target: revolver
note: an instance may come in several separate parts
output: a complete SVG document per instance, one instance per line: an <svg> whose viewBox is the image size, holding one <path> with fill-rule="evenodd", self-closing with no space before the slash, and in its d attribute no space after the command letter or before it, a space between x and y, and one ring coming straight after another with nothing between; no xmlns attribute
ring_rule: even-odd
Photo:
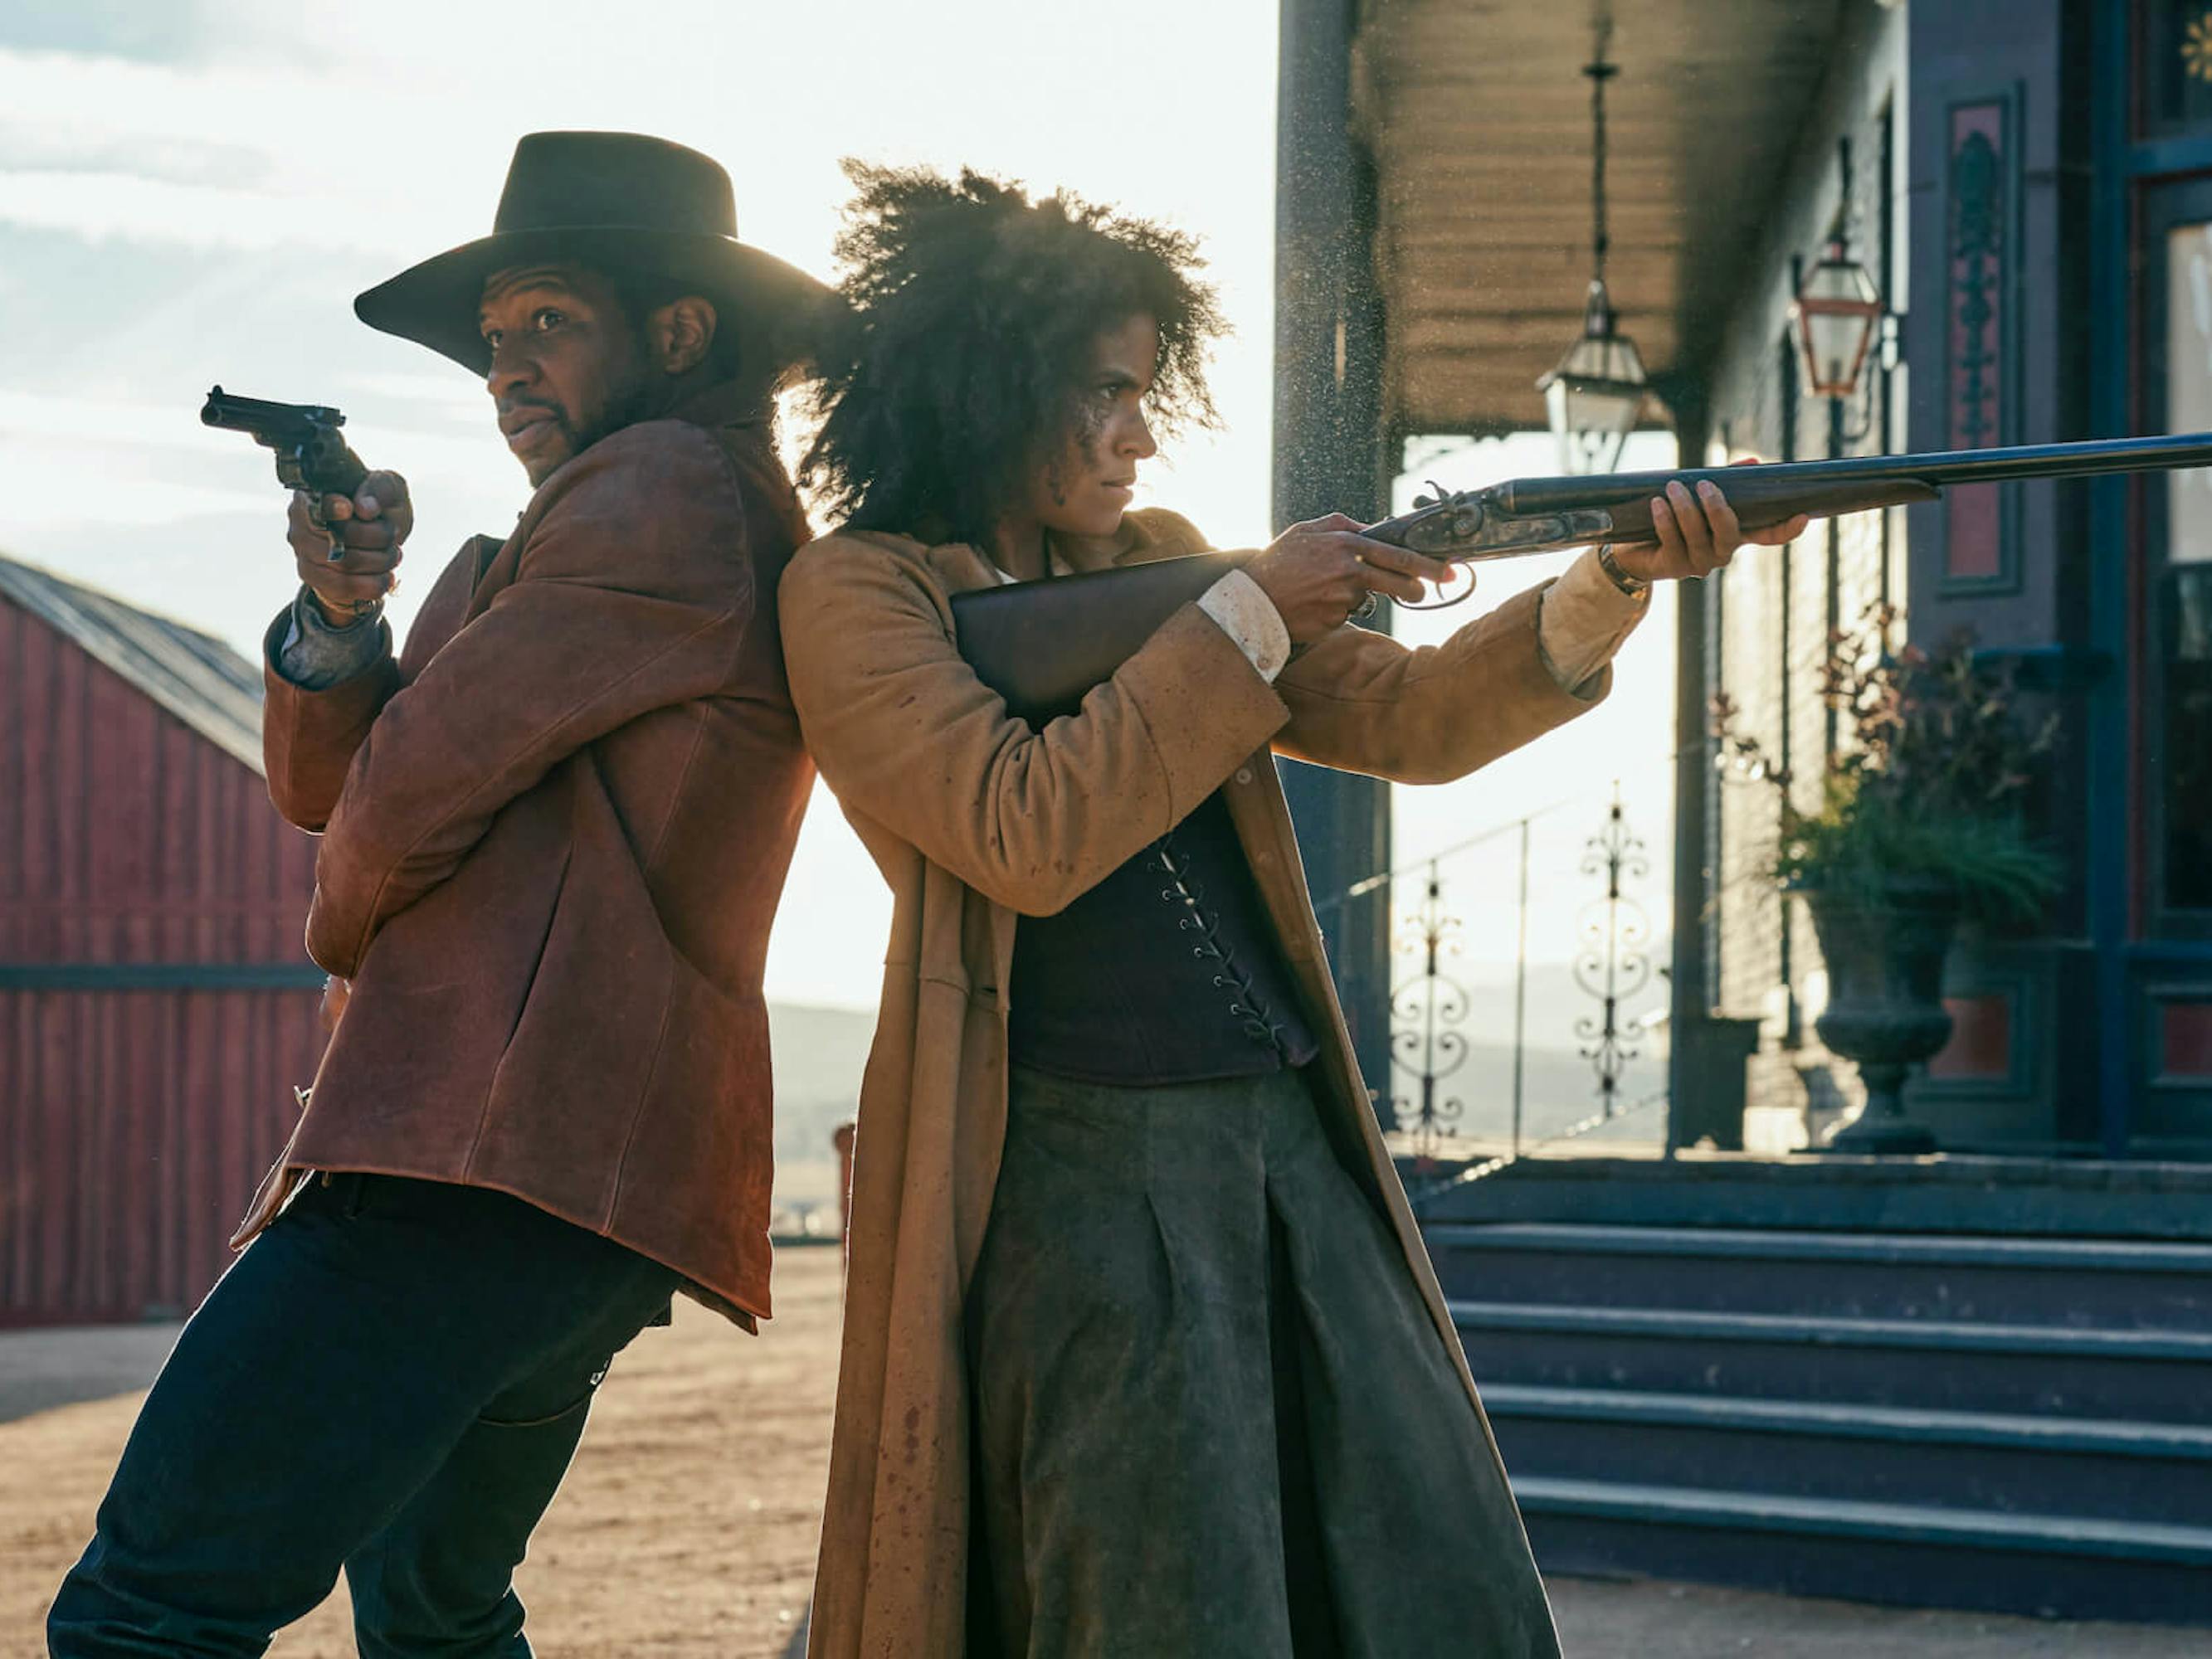
<svg viewBox="0 0 2212 1659"><path fill-rule="evenodd" d="M276 473L282 485L307 493L310 519L331 538L330 560L334 563L344 556L342 527L324 523L320 502L329 494L353 495L367 477L367 468L337 434L345 418L335 407L287 404L227 394L218 384L211 389L200 413L204 425L246 433L274 453Z"/></svg>

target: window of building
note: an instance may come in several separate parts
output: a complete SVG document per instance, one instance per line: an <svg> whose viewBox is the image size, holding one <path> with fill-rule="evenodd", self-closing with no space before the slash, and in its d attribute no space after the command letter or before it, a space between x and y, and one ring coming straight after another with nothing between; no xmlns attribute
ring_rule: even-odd
<svg viewBox="0 0 2212 1659"><path fill-rule="evenodd" d="M2212 4L2206 0L2138 0L2137 46L2140 89L2139 130L2142 137L2163 137L2195 129L2212 127Z"/></svg>
<svg viewBox="0 0 2212 1659"><path fill-rule="evenodd" d="M2167 912L2212 910L2212 744L2205 740L2212 730L2212 473L2179 471L2159 482L2164 512L2152 514L2152 629L2156 648L2150 682L2155 724L2146 781L2155 802L2158 848L2156 882L2161 908ZM2212 222L2191 214L2165 228L2163 431L2212 431Z"/></svg>

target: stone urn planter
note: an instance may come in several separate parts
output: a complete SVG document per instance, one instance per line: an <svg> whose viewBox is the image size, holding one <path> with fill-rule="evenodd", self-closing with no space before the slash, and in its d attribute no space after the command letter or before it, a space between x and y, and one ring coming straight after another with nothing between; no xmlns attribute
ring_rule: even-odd
<svg viewBox="0 0 2212 1659"><path fill-rule="evenodd" d="M1933 1133L1905 1115L1901 1091L1910 1066L1931 1058L1948 1043L1954 1023L1942 1003L1942 968L1960 918L1960 902L1949 890L1933 884L1897 882L1874 903L1863 895L1807 890L1806 896L1829 977L1829 1001L1814 1028L1829 1050L1856 1063L1868 1095L1862 1115L1835 1134L1822 1150L1843 1153L1911 1156L1937 1150Z"/></svg>

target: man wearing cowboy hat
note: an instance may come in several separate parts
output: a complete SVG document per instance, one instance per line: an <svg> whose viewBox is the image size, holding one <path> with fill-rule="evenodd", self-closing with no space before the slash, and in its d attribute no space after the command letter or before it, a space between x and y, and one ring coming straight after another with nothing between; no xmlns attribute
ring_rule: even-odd
<svg viewBox="0 0 2212 1659"><path fill-rule="evenodd" d="M428 345L482 376L536 492L507 540L474 539L440 576L399 654L378 613L412 518L403 480L375 472L353 497L293 504L290 541L303 589L270 629L264 739L270 793L287 818L323 836L307 940L343 1009L296 1133L240 1232L254 1241L186 1327L142 1412L85 1554L60 1590L47 1627L53 1654L253 1654L348 1575L363 1654L527 1655L510 1573L564 1472L610 1359L682 1289L747 1325L768 1314L770 1079L762 971L769 925L811 783L778 654L775 583L806 528L769 441L766 400L819 290L796 270L738 241L728 177L703 155L635 134L538 133L518 144L492 235L428 260L358 298L363 321Z"/></svg>

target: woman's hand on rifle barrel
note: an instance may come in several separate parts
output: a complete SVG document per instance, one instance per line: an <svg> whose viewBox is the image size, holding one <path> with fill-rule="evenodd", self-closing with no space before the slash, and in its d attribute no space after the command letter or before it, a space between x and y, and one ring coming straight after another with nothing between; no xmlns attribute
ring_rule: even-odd
<svg viewBox="0 0 2212 1659"><path fill-rule="evenodd" d="M1694 490L1677 479L1650 503L1656 544L1618 544L1613 550L1613 560L1630 576L1647 582L1704 576L1728 565L1740 545L1779 546L1803 534L1810 521L1805 514L1755 532L1743 530L1722 488L1710 481L1701 482ZM1755 465L1747 459L1733 465Z"/></svg>

